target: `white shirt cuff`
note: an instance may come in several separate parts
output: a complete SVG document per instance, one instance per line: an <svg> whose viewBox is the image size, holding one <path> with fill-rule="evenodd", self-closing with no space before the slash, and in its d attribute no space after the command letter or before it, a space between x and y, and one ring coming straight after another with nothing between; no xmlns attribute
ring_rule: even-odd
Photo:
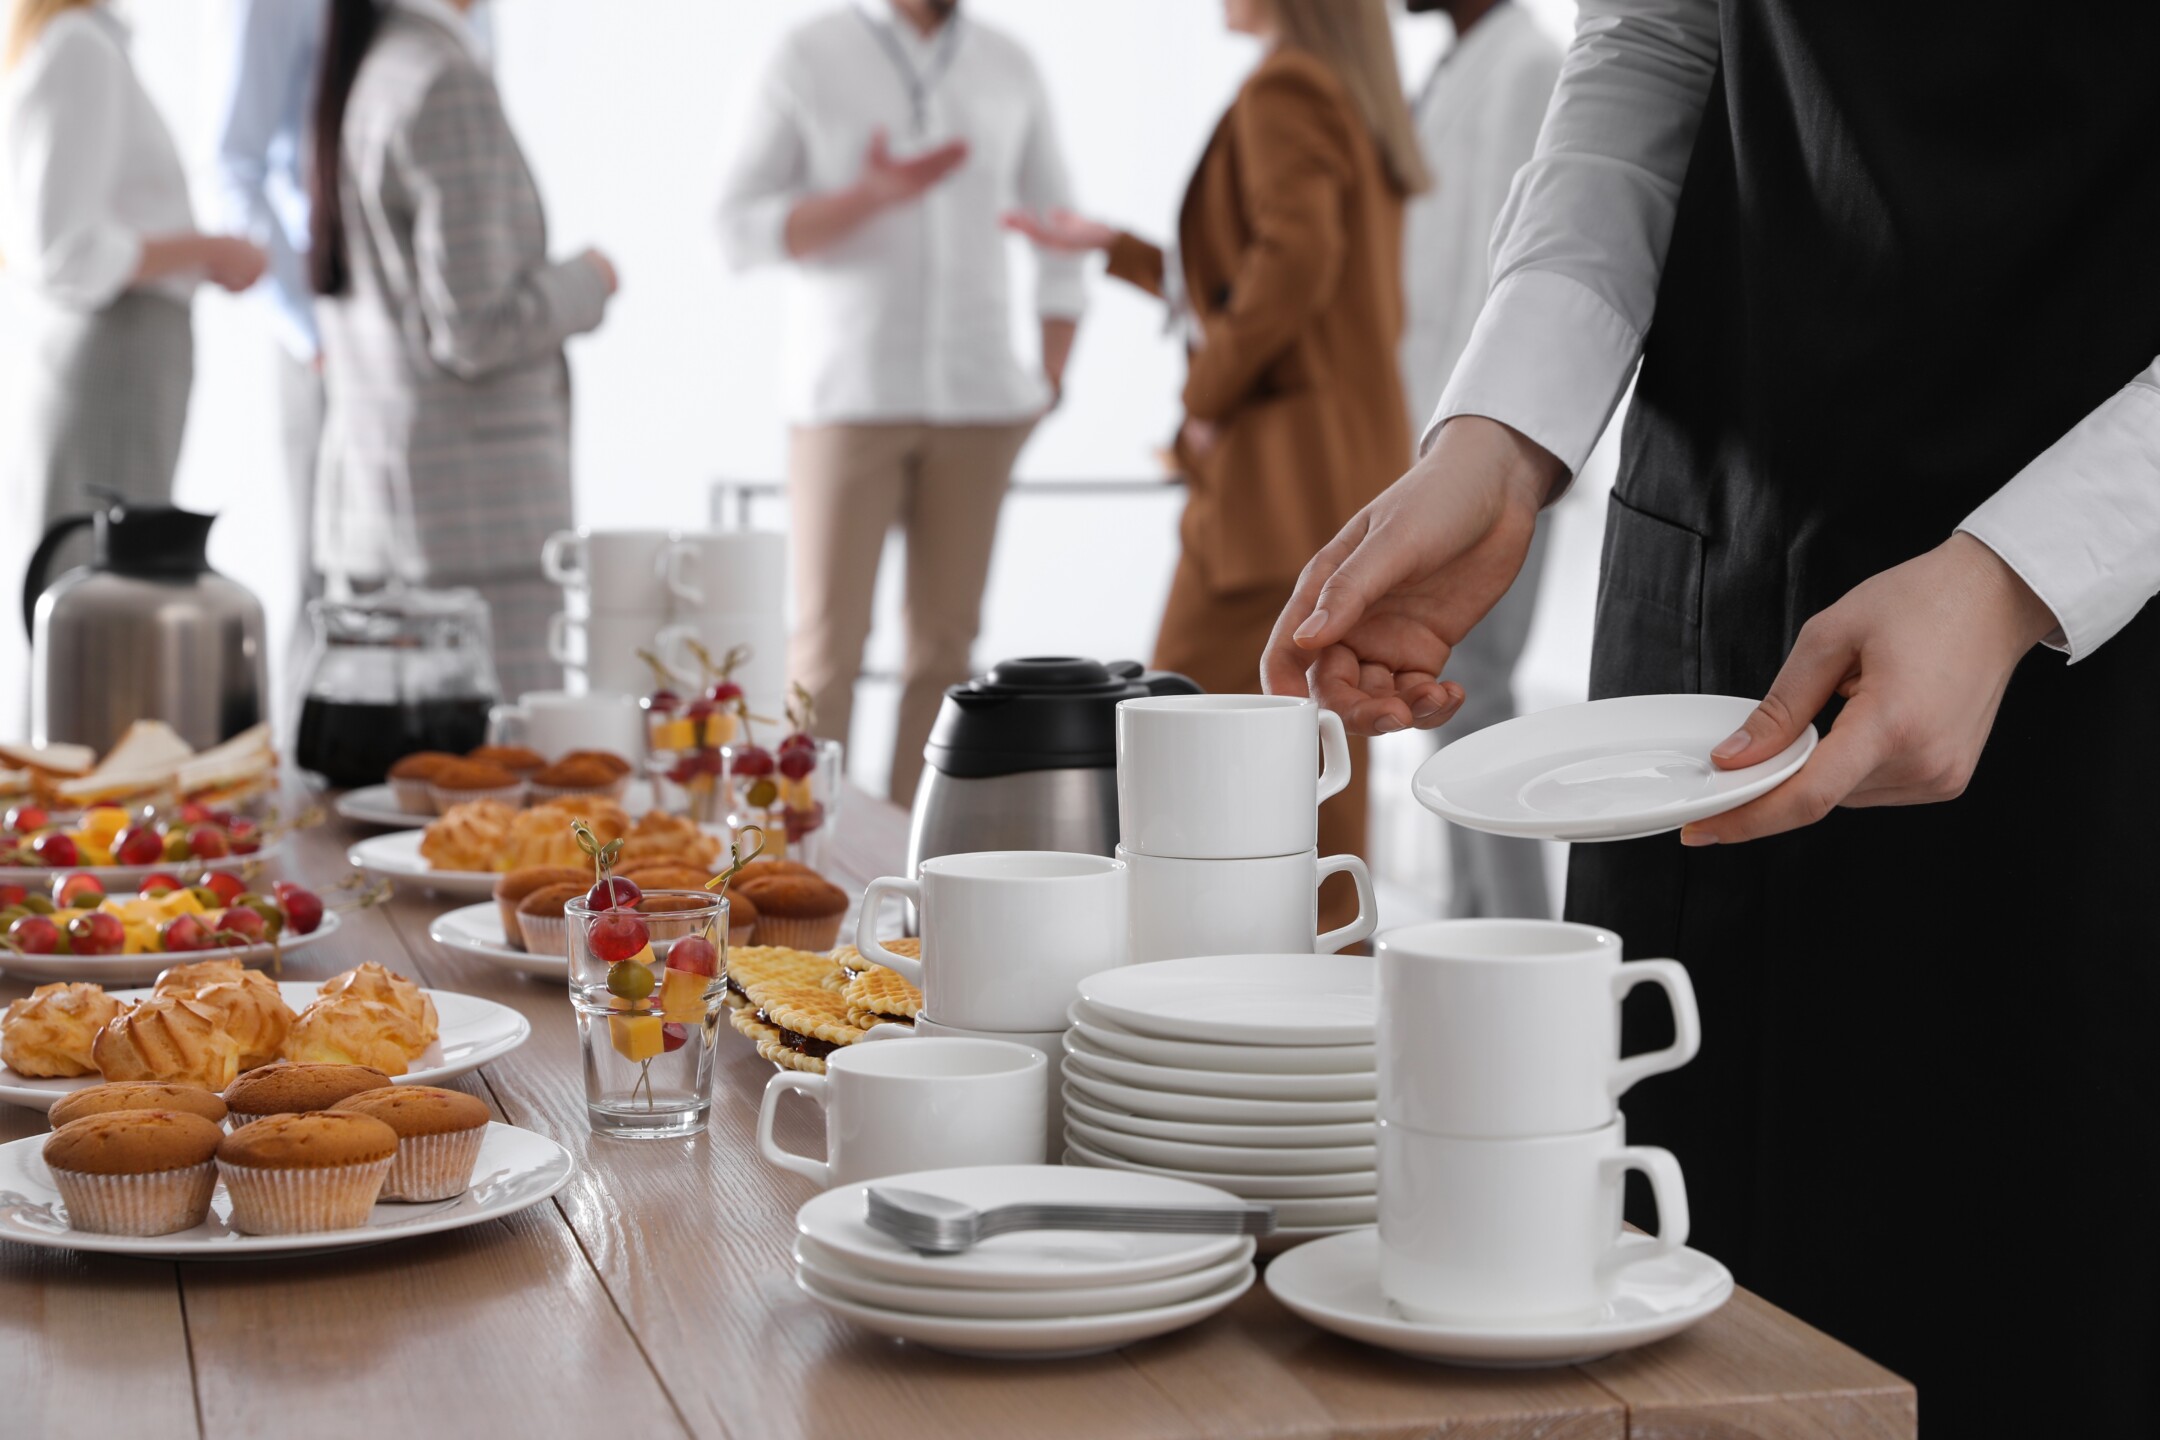
<svg viewBox="0 0 2160 1440"><path fill-rule="evenodd" d="M119 224L101 224L82 233L43 257L38 280L39 287L53 302L76 310L93 311L107 307L129 288L142 260L143 238Z"/></svg>
<svg viewBox="0 0 2160 1440"><path fill-rule="evenodd" d="M1079 320L1086 311L1087 295L1083 261L1078 257L1052 256L1038 251L1038 276L1036 290L1036 310L1039 318Z"/></svg>
<svg viewBox="0 0 2160 1440"><path fill-rule="evenodd" d="M726 207L719 220L723 254L735 270L746 270L762 265L782 263L789 259L785 237L788 218L802 197L793 190L736 202Z"/></svg>
<svg viewBox="0 0 2160 1440"><path fill-rule="evenodd" d="M2160 363L2111 397L1993 494L1958 527L1992 549L2030 586L2056 617L2060 630L2046 642L2077 660L2085 658L2125 626L2160 589Z"/></svg>
<svg viewBox="0 0 2160 1440"><path fill-rule="evenodd" d="M1528 269L1503 278L1490 293L1420 444L1421 453L1442 423L1459 414L1495 419L1518 430L1562 460L1571 478L1587 459L1619 401L1641 352L1642 336L1594 292L1566 275Z"/></svg>

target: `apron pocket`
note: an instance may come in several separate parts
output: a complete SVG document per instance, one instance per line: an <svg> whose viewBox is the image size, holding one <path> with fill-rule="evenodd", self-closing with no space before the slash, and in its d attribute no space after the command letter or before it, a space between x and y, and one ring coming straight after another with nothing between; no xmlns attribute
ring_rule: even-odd
<svg viewBox="0 0 2160 1440"><path fill-rule="evenodd" d="M1700 635L1704 540L1699 533L1631 506L1616 493L1611 497L1603 546L1590 681L1590 698L1663 693L1698 693L1701 684Z"/></svg>

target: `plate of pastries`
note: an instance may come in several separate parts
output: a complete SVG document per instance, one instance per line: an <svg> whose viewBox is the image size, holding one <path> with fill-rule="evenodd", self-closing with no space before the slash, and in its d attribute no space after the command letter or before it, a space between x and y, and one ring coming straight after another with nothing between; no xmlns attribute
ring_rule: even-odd
<svg viewBox="0 0 2160 1440"><path fill-rule="evenodd" d="M232 959L173 965L148 989L109 990L90 982L41 984L0 1014L0 1102L46 1110L69 1094L113 1082L182 1084L222 1093L244 1074L283 1063L328 1063L365 1065L397 1083L432 1084L463 1074L517 1047L531 1031L520 1013L479 997L428 989L372 961L320 982L275 980Z"/></svg>
<svg viewBox="0 0 2160 1440"><path fill-rule="evenodd" d="M394 832L361 841L348 852L349 863L371 875L468 900L490 899L500 878L514 871L544 868L581 868L590 886L591 863L578 844L572 825L583 820L602 846L620 838L623 844L616 871L663 862L713 875L727 847L727 832L722 827L702 827L689 818L654 809L635 819L614 799L604 796L570 796L524 807L493 799L461 802L423 829Z"/></svg>
<svg viewBox="0 0 2160 1440"><path fill-rule="evenodd" d="M488 1104L465 1091L398 1083L378 1069L351 1062L282 1062L245 1071L220 1091L187 1082L114 1081L75 1091L51 1106L52 1132L0 1146L0 1238L38 1245L173 1259L224 1259L348 1248L481 1223L539 1203L560 1189L575 1168L567 1150L548 1138L492 1120Z"/></svg>

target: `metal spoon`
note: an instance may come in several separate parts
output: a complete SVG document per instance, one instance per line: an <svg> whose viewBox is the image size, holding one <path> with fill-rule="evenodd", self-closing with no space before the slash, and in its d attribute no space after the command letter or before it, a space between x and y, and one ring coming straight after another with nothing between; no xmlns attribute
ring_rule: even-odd
<svg viewBox="0 0 2160 1440"><path fill-rule="evenodd" d="M1128 1206L1085 1204L1020 1203L979 1211L961 1202L921 1192L873 1187L866 1192L866 1219L869 1226L926 1255L957 1254L992 1236L1016 1231L1052 1229L1268 1236L1277 1228L1274 1206L1263 1204L1192 1206Z"/></svg>

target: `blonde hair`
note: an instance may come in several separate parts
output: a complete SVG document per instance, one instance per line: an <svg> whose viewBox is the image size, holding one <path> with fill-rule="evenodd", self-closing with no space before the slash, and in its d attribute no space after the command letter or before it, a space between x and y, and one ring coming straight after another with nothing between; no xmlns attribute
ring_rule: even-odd
<svg viewBox="0 0 2160 1440"><path fill-rule="evenodd" d="M0 51L0 70L11 70L17 65L53 19L63 12L88 5L93 0L12 0L8 13L4 51Z"/></svg>
<svg viewBox="0 0 2160 1440"><path fill-rule="evenodd" d="M1381 153L1384 167L1399 190L1407 194L1427 190L1431 182L1400 81L1386 0L1267 0L1279 25L1283 43L1315 55L1338 75Z"/></svg>

